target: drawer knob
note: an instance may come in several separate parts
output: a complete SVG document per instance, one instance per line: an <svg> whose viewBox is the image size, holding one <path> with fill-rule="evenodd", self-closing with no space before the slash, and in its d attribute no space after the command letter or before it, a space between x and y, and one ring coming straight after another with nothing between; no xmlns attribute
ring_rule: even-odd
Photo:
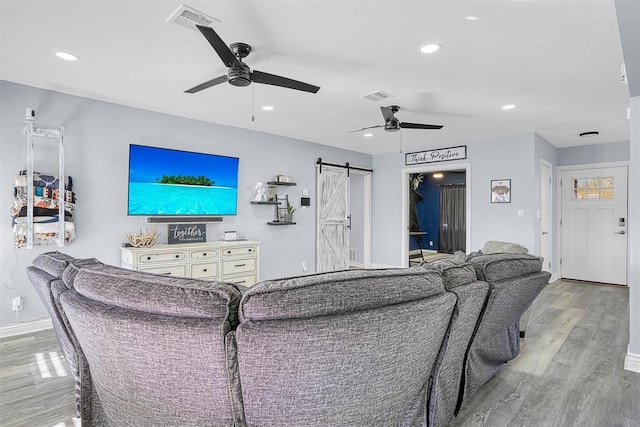
<svg viewBox="0 0 640 427"><path fill-rule="evenodd" d="M203 253L203 256L207 256L207 253Z"/></svg>
<svg viewBox="0 0 640 427"><path fill-rule="evenodd" d="M206 267L204 270L203 268L203 272L207 272L207 271Z"/></svg>
<svg viewBox="0 0 640 427"><path fill-rule="evenodd" d="M151 257L149 256L148 255L147 260L151 260Z"/></svg>
<svg viewBox="0 0 640 427"><path fill-rule="evenodd" d="M251 252L253 250L250 248L249 247L248 252Z"/></svg>
<svg viewBox="0 0 640 427"><path fill-rule="evenodd" d="M177 258L179 258L179 255L177 254L174 256Z"/></svg>
<svg viewBox="0 0 640 427"><path fill-rule="evenodd" d="M235 264L235 267L241 267L246 266L246 263L242 264Z"/></svg>

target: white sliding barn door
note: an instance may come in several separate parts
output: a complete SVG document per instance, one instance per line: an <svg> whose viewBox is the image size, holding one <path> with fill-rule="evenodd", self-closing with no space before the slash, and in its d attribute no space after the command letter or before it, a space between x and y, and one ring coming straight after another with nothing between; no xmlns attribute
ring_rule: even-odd
<svg viewBox="0 0 640 427"><path fill-rule="evenodd" d="M348 269L349 263L348 251L349 247L349 179L346 169L322 165L317 167L317 194L318 200L317 207L317 272L324 272Z"/></svg>

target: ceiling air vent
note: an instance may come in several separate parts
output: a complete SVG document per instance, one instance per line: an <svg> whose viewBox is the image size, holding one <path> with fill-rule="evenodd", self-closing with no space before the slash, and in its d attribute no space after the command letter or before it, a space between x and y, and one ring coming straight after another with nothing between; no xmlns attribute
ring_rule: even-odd
<svg viewBox="0 0 640 427"><path fill-rule="evenodd" d="M373 101L377 101L386 99L391 97L393 96L380 90L377 90L362 96L365 98Z"/></svg>
<svg viewBox="0 0 640 427"><path fill-rule="evenodd" d="M189 6L182 4L167 20L167 22L174 22L182 26L195 30L197 30L195 24L203 26L214 27L221 21L196 10Z"/></svg>

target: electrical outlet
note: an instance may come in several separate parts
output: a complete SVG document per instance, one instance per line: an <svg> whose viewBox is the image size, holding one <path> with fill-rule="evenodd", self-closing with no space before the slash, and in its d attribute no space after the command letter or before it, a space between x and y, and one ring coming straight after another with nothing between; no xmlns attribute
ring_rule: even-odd
<svg viewBox="0 0 640 427"><path fill-rule="evenodd" d="M13 298L12 303L12 311L21 311L22 309L22 300L20 296L17 296Z"/></svg>
<svg viewBox="0 0 640 427"><path fill-rule="evenodd" d="M302 270L303 272L307 272L307 266L306 262L302 262Z"/></svg>
<svg viewBox="0 0 640 427"><path fill-rule="evenodd" d="M524 215L524 210L518 210L518 217L520 218L524 218L525 214Z"/></svg>
<svg viewBox="0 0 640 427"><path fill-rule="evenodd" d="M434 244L434 242L430 240L429 242L429 246L432 247Z"/></svg>

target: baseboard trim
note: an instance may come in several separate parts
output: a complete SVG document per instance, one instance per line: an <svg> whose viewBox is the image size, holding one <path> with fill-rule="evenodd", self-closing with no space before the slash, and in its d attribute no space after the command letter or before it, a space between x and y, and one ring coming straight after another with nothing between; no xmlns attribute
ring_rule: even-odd
<svg viewBox="0 0 640 427"><path fill-rule="evenodd" d="M50 318L40 318L32 321L8 324L6 325L0 326L0 339L39 331L47 329L52 329L53 327L52 323Z"/></svg>
<svg viewBox="0 0 640 427"><path fill-rule="evenodd" d="M352 267L360 269L364 269L364 263L357 262L353 261L350 261L349 264L350 267Z"/></svg>
<svg viewBox="0 0 640 427"><path fill-rule="evenodd" d="M625 358L624 369L630 371L640 373L640 355L631 353L628 350L625 356Z"/></svg>
<svg viewBox="0 0 640 427"><path fill-rule="evenodd" d="M371 266L371 268L375 269L379 269L400 268L402 268L395 265L390 265L377 263L373 263Z"/></svg>

